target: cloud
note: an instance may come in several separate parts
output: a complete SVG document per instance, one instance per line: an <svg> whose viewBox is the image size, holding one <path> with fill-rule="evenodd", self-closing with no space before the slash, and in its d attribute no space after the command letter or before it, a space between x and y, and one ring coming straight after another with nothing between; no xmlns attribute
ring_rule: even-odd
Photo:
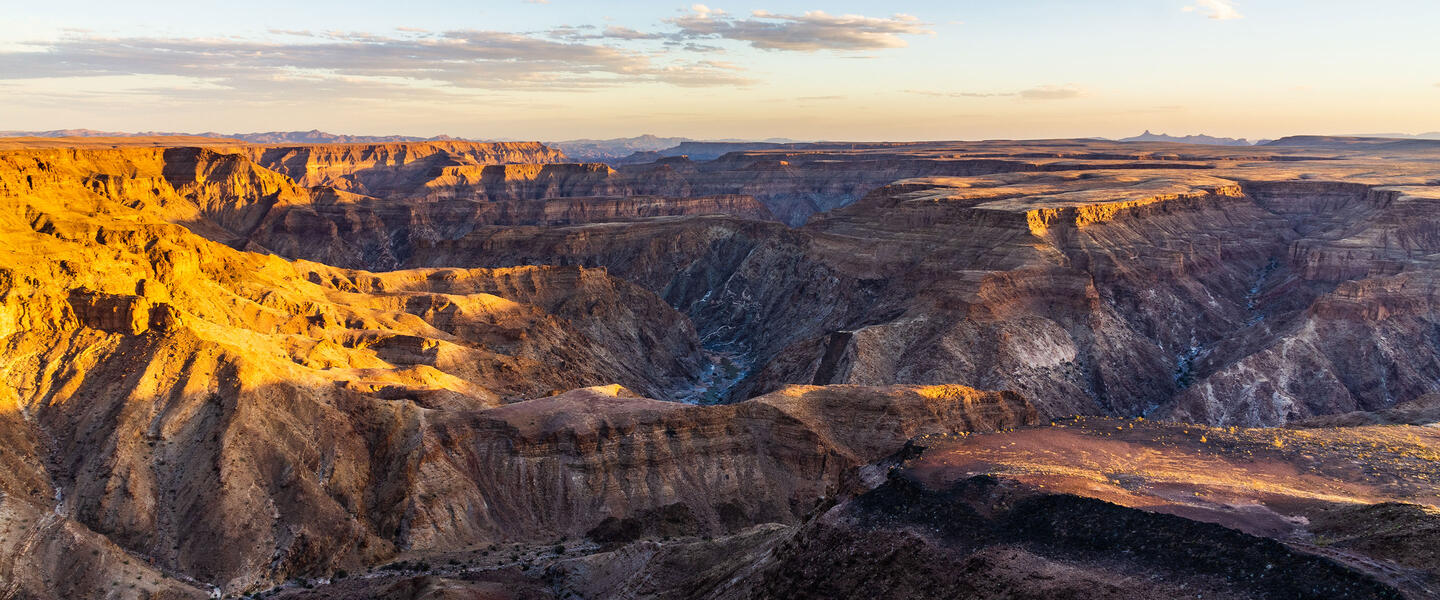
<svg viewBox="0 0 1440 600"><path fill-rule="evenodd" d="M1083 90L1070 86L1058 86L1048 85L1029 89L1023 90L1017 93L1022 98L1034 100L1064 100L1078 98L1085 95Z"/></svg>
<svg viewBox="0 0 1440 600"><path fill-rule="evenodd" d="M712 16L722 16L726 14L723 10L713 10L706 6L707 5L696 3L698 4L693 4L691 9L699 18L709 18Z"/></svg>
<svg viewBox="0 0 1440 600"><path fill-rule="evenodd" d="M393 33L278 31L270 39L129 37L117 38L73 34L54 41L27 43L25 51L0 51L0 80L129 75L191 77L245 93L281 80L320 89L329 84L363 87L367 82L425 90L478 91L543 87L547 89L583 89L639 83L661 83L681 86L742 85L749 83L737 66L711 62L687 62L607 45L550 40L524 34L488 31L461 30L438 33L407 31Z"/></svg>
<svg viewBox="0 0 1440 600"><path fill-rule="evenodd" d="M201 103L223 97L227 103L298 102L306 98L382 102L398 99L450 102L478 97L497 98L514 91L580 91L648 84L690 87L750 86L756 83L743 65L717 60L738 42L756 48L780 51L846 51L844 58L868 57L872 51L906 46L908 36L933 34L917 17L899 14L883 18L825 13L781 14L759 10L741 18L699 3L649 30L606 23L564 26L541 32L466 30L439 31L399 25L379 32L308 29L273 29L255 34L204 38L139 34L123 36L72 29L53 39L0 44L0 87L20 86L32 95L84 96L85 82L128 79L135 84L116 95Z"/></svg>
<svg viewBox="0 0 1440 600"><path fill-rule="evenodd" d="M756 48L771 50L812 52L824 50L854 51L906 47L905 36L934 34L915 16L900 14L887 18L868 17L857 15L831 15L821 11L812 11L799 15L778 14L763 10L755 10L749 18L733 18L723 11L712 9L702 4L695 4L687 14L665 21L679 28L676 39L725 39L745 42Z"/></svg>
<svg viewBox="0 0 1440 600"><path fill-rule="evenodd" d="M1233 0L1196 0L1196 4L1185 6L1182 10L1189 12L1202 12L1207 13L1210 19L1219 20L1232 20L1244 18L1235 6Z"/></svg>
<svg viewBox="0 0 1440 600"><path fill-rule="evenodd" d="M581 26L563 26L555 28L548 32L551 37L571 41L594 40L621 40L625 41L642 40L658 40L667 38L665 34L643 32L627 27L611 25L597 32L598 28L592 25L583 25Z"/></svg>
<svg viewBox="0 0 1440 600"><path fill-rule="evenodd" d="M970 98L1016 97L1028 100L1065 100L1079 98L1085 96L1084 90L1070 85L1045 85L1022 90L1009 92L940 92L924 90L903 90L907 93L933 97Z"/></svg>
<svg viewBox="0 0 1440 600"><path fill-rule="evenodd" d="M667 84L683 87L709 87L722 85L729 86L745 86L754 85L755 81L735 72L735 70L706 64L706 60L700 62L664 67L656 74L657 78L663 79Z"/></svg>
<svg viewBox="0 0 1440 600"><path fill-rule="evenodd" d="M660 34L652 33L644 33L631 28L611 25L606 27L601 34L607 39L629 40L650 39L659 39L665 37Z"/></svg>

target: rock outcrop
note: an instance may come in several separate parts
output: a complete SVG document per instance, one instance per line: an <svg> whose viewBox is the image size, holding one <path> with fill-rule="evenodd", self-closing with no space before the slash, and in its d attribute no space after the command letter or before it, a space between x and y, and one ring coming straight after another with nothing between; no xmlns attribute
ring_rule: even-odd
<svg viewBox="0 0 1440 600"><path fill-rule="evenodd" d="M724 218L514 231L494 226L414 248L411 265L563 263L606 266L610 272L650 288L691 317L709 347L728 354L744 375L721 396L743 399L789 383L960 383L983 388L1020 390L1033 398L1044 414L1160 414L1212 423L1272 424L1333 412L1377 409L1436 391L1433 330L1433 219L1428 188L1301 180L1256 180L1276 175L1267 167L1228 173L1127 169L908 180L889 185L796 231Z"/></svg>
<svg viewBox="0 0 1440 600"><path fill-rule="evenodd" d="M559 163L564 161L563 153L538 143L490 143L437 141L413 143L246 146L241 149L253 162L287 176L305 187L325 186L352 192L382 197L398 197L410 194L428 182L460 169L483 169L487 165Z"/></svg>
<svg viewBox="0 0 1440 600"><path fill-rule="evenodd" d="M1339 145L1235 149L1080 141L801 145L739 149L707 162L678 158L616 168L572 163L540 144L425 143L306 146L90 142L84 148L57 142L0 150L0 547L0 597L183 597L275 591L295 597L492 595L502 597L649 595L720 598L862 594L868 582L901 595L991 596L1008 589L1039 595L1270 597L1424 597L1437 580L1419 560L1425 541L1372 526L1387 517L1432 528L1434 435L1423 427L1319 428L1327 424L1425 421L1440 381L1434 157L1422 149ZM1152 419L1066 420L1075 414ZM1244 430L1296 422L1308 429Z"/></svg>
<svg viewBox="0 0 1440 600"><path fill-rule="evenodd" d="M541 235L550 227L566 225L619 224L654 218L705 215L727 215L764 221L771 216L767 209L749 196L713 196L678 198L640 196L618 197L574 197L543 199L479 201L471 199L395 202L328 191L317 193L313 203L285 207L271 211L263 224L252 232L248 240L252 248L268 250L289 257L301 257L333 265L357 268L387 269L427 263L430 248L456 245L475 232L503 232L510 236ZM527 264L546 264L554 262L541 259Z"/></svg>
<svg viewBox="0 0 1440 600"><path fill-rule="evenodd" d="M543 584L542 597L676 597L717 599L769 597L1051 597L1368 598L1428 598L1437 587L1434 532L1440 521L1433 506L1436 436L1431 428L1389 427L1290 430L1219 428L1138 420L1072 419L1044 426L983 433L937 434L916 437L903 451L863 471L853 493L816 509L802 524L762 524L728 535L695 535L699 520L684 504L670 505L612 527L597 528L584 540L566 540L540 548L505 545L438 555L417 574L415 561L395 563L359 579L309 590L292 587L280 591L282 598L326 598L371 594L421 580L438 588L505 582L516 598ZM1368 467L1353 468L1360 454Z"/></svg>

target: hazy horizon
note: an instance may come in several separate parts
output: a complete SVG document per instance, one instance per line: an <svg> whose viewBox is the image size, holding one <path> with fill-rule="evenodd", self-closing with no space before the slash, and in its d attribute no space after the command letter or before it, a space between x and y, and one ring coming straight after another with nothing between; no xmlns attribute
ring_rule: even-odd
<svg viewBox="0 0 1440 600"><path fill-rule="evenodd" d="M1008 137L963 139L959 138L907 139L888 138L860 139L841 138L825 139L799 139L770 136L766 138L727 137L703 138L647 132L603 138L564 138L544 139L536 137L470 137L447 134L424 135L405 133L387 133L343 131L327 131L315 128L287 130L251 131L222 131L214 129L183 131L138 130L130 131L97 130L93 128L71 127L66 128L34 130L0 129L0 135L8 135L70 131L85 132L84 137L110 133L129 135L235 135L239 136L296 133L314 133L355 138L397 138L406 137L420 139L442 137L483 142L539 142L543 143L582 142L610 142L642 139L648 137L659 139L682 139L699 142L827 143L940 142L1035 141L1062 139L1082 139L1121 141L1145 134L1178 138L1195 137L1208 137L1245 140L1254 144L1288 137L1305 136L1334 137L1383 137L1440 139L1440 132L1305 132L1273 137L1245 136L1212 136L1204 132L1189 132L1181 133L1147 130L1124 136L1075 136L1064 138L1028 138Z"/></svg>
<svg viewBox="0 0 1440 600"><path fill-rule="evenodd" d="M334 133L540 140L605 139L643 134L701 139L897 140L1019 139L1134 136L1142 132L1259 139L1301 134L1344 135L1440 131L1440 50L1428 42L1428 24L1440 21L1440 5L1398 0L1363 7L1339 1L1140 0L1082 3L1037 0L1000 6L975 2L910 2L889 10L868 2L612 2L602 6L568 0L510 0L472 5L460 2L288 4L264 0L244 5L155 2L142 6L84 1L13 5L0 31L0 130L90 129L112 131L252 132L317 129Z"/></svg>

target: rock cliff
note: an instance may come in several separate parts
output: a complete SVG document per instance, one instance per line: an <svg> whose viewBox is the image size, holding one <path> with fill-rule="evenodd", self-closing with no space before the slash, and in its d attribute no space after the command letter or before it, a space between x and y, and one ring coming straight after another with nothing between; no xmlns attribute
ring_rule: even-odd
<svg viewBox="0 0 1440 600"><path fill-rule="evenodd" d="M446 172L489 165L558 163L564 161L563 153L537 143L490 143L437 141L413 143L247 146L240 148L254 163L283 174L306 187L324 186L364 194L385 197L408 195L427 181L446 176Z"/></svg>
<svg viewBox="0 0 1440 600"><path fill-rule="evenodd" d="M880 583L894 594L988 597L1007 589L1042 595L1266 597L1427 597L1437 587L1424 536L1398 536L1376 524L1395 518L1422 532L1434 527L1434 436L1422 426L1324 428L1327 423L1428 422L1439 379L1437 159L1429 150L1340 146L1220 148L1080 141L795 145L736 149L709 162L677 158L616 168L574 163L538 144L193 145L91 142L0 145L0 587L0 597L182 598L270 591L282 597L699 597L856 596ZM1297 422L1306 429L1243 429Z"/></svg>
<svg viewBox="0 0 1440 600"><path fill-rule="evenodd" d="M924 178L899 181L795 230L715 217L685 221L523 230L478 227L462 237L416 247L411 265L560 263L607 266L612 273L649 287L692 318L706 344L739 360L744 376L725 394L742 399L787 383L960 383L984 388L1021 390L1048 414L1168 414L1172 407L1185 406L1174 418L1241 424L1273 424L1337 411L1374 410L1434 391L1433 293L1431 189L1336 182L1255 180L1269 170L1214 174L1191 170L1104 169L954 178Z"/></svg>

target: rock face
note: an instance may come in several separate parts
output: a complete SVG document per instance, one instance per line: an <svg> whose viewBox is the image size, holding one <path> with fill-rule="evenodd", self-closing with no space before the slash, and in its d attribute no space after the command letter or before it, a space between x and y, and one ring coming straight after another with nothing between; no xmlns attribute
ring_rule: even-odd
<svg viewBox="0 0 1440 600"><path fill-rule="evenodd" d="M1422 539L1387 537L1370 505L1406 503L1392 515L1429 527L1434 436L1422 429L1232 430L1233 426L1380 422L1424 422L1438 382L1436 156L1422 149L1285 146L1235 149L1080 141L793 145L734 149L707 163L679 158L619 167L572 163L540 144L415 143L296 146L90 142L0 149L0 561L0 597L188 597L271 589L288 596L699 597L852 596L878 581L898 595L1171 596L1194 589L1213 597L1425 597L1434 575L1408 555L1426 550ZM1173 419L1221 427L1108 420L1077 427L1042 427L1075 414ZM1314 536L1343 536L1345 552L1327 550Z"/></svg>
<svg viewBox="0 0 1440 600"><path fill-rule="evenodd" d="M324 369L332 364L365 369L382 364L441 370L491 389L476 396L488 402L506 395L522 397L583 384L618 382L660 397L699 368L698 347L688 321L646 291L592 269L533 267L493 271L459 269L369 274L236 251L206 240L173 223L189 223L222 239L235 235L242 210L288 192L307 197L294 187L251 185L258 174L289 181L264 169L226 178L163 177L124 180L107 187L102 178L64 178L64 169L95 168L83 163L60 163L55 155L13 157L37 174L11 170L3 185L21 193L9 197L14 217L6 221L6 237L14 242L4 275L7 320L0 331L30 333L84 323L90 328L133 335L173 327L174 319L199 327L213 325L210 338L245 345L231 334L268 336L276 355L301 366ZM144 150L103 156L105 169L151 167L175 175L164 154L191 156L208 154ZM209 202L216 188L238 194L231 204ZM628 371L637 379L603 372L611 368ZM618 352L615 343L632 344L631 350ZM237 157L215 154L223 162Z"/></svg>
<svg viewBox="0 0 1440 600"><path fill-rule="evenodd" d="M99 187L55 175L60 170L115 169L109 164L65 163L62 156L19 155L7 177L5 239L13 241L4 272L6 406L14 412L20 462L5 497L97 532L147 562L234 591L296 576L362 566L402 550L447 548L475 542L584 534L608 518L624 518L678 503L691 506L705 530L726 531L760 519L792 522L837 490L854 470L896 451L918 433L1009 427L1035 422L1035 410L1017 395L956 388L797 390L742 405L696 407L630 397L618 387L543 397L558 391L614 381L660 398L694 378L703 361L689 321L640 287L581 266L362 272L232 250L171 223L191 219L228 235L231 206L201 206L206 185L221 186L247 207L251 199L304 190L253 184L255 171L201 177L167 159L238 161L234 155L143 150L90 158L132 168L153 167L160 176ZM903 424L860 418L867 413L911 415ZM578 470L593 474L584 480L558 475ZM606 447L628 448L617 461Z"/></svg>
<svg viewBox="0 0 1440 600"><path fill-rule="evenodd" d="M573 267L527 267L499 270L424 270L371 274L238 251L195 235L171 221L196 220L223 234L220 216L240 214L232 205L204 204L212 187L236 194L234 204L248 207L296 188L263 185L274 172L204 169L205 178L169 163L169 155L206 158L209 152L123 151L80 156L45 152L10 155L4 183L4 268L0 272L0 346L7 434L19 437L4 452L17 468L5 481L4 502L29 506L11 515L54 512L79 540L92 530L131 552L131 559L237 591L309 571L372 561L410 543L408 506L426 493L405 482L420 479L409 444L425 440L422 415L431 410L476 410L589 385L616 382L662 397L693 379L703 360L690 322L648 292L596 270ZM151 169L129 179L65 176L86 169ZM21 561L17 581L46 576ZM11 531L29 522L17 515Z"/></svg>
<svg viewBox="0 0 1440 600"><path fill-rule="evenodd" d="M1440 515L1433 507L1436 436L1430 427L1378 427L1293 430L1217 428L1139 420L1073 419L1041 427L983 433L926 435L860 477L855 493L796 525L768 524L717 537L685 535L698 519L686 510L672 507L589 535L607 545L572 556L584 543L561 543L540 551L501 547L498 559L489 551L460 551L429 571L430 585L459 587L520 577L508 585L517 595L542 582L551 597L820 598L870 596L988 598L1146 597L1277 598L1433 598L1437 583L1434 532ZM405 566L326 591L285 590L282 598L330 598L371 593L420 579ZM1352 468L1363 447L1375 449L1364 470ZM633 531L642 539L615 544L612 532Z"/></svg>
<svg viewBox="0 0 1440 600"><path fill-rule="evenodd" d="M1175 363L1201 340L1225 337L1254 317L1246 296L1258 277L1295 236L1282 218L1258 208L1234 182L1203 176L1177 178L1148 174L1142 186L1127 173L1094 177L1073 183L1063 174L1004 180L935 180L893 185L798 231L730 220L708 219L691 224L661 223L595 228L553 228L535 233L478 228L459 240L416 249L411 264L523 264L545 260L607 266L613 273L647 286L690 315L707 341L742 353L752 370L731 393L740 398L792 383L939 383L957 381L979 387L1018 389L1031 394L1047 415L1087 412L1139 413L1165 403L1179 388ZM1073 186L1078 200L1038 208L994 196L1022 192L1028 188L1037 194ZM1158 239L1141 231L1164 231Z"/></svg>
<svg viewBox="0 0 1440 600"><path fill-rule="evenodd" d="M734 405L694 406L637 398L621 387L593 388L511 405L481 413L433 417L423 434L434 448L420 459L419 471L453 470L456 478L470 483L428 490L431 501L410 525L412 538L424 538L427 546L463 545L464 540L551 539L585 534L610 519L643 518L650 512L681 505L694 521L691 533L731 531L757 522L794 522L845 485L856 469L900 451L910 438L920 434L994 430L1036 423L1035 409L1014 393L981 393L966 387L796 387ZM457 506L484 506L465 524L455 523Z"/></svg>
<svg viewBox="0 0 1440 600"><path fill-rule="evenodd" d="M666 198L642 196L479 201L469 200L408 201L401 203L328 191L317 193L315 201L305 205L285 206L270 212L263 224L251 232L247 243L285 256L306 258L334 265L358 268L398 268L408 264L424 264L415 256L429 248L455 243L476 231L503 231L516 236L550 226L632 222L645 219L694 215L727 215L764 220L771 216L767 209L749 196L711 196L687 198ZM547 264L543 259L532 264Z"/></svg>
<svg viewBox="0 0 1440 600"><path fill-rule="evenodd" d="M724 155L700 153L707 162L696 162L683 155L613 168L604 164L564 164L564 154L536 144L481 144L466 142L430 142L407 144L303 146L257 146L240 149L256 163L286 175L305 186L323 186L391 200L412 199L524 200L587 196L642 196L675 197L740 195L753 196L778 219L791 225L801 225L812 215L852 203L877 188L900 179L929 176L968 176L1018 172L1042 172L1083 168L1127 169L1160 166L1176 169L1205 167L1193 162L1178 162L1188 156L1167 156L1117 145L1113 153L1066 150L1052 153L975 152L973 148L908 146L895 144L718 144Z"/></svg>
<svg viewBox="0 0 1440 600"><path fill-rule="evenodd" d="M563 153L535 143L422 142L415 143L249 146L241 149L255 163L284 175L307 187L326 186L352 192L383 197L407 195L426 182L459 169L483 169L487 165L558 163L564 160Z"/></svg>
<svg viewBox="0 0 1440 600"><path fill-rule="evenodd" d="M1433 188L1282 179L1295 161L1272 157L1268 165L1228 170L1099 169L953 178L923 178L897 182L795 230L725 219L523 230L490 227L415 248L411 265L563 263L606 266L610 272L650 288L691 317L709 347L733 354L745 375L725 395L743 399L789 383L957 383L1028 393L1045 414L1160 414L1212 423L1277 424L1318 414L1381 408L1435 391L1437 343L1433 338L1433 214ZM1405 167L1421 174L1430 162Z"/></svg>
<svg viewBox="0 0 1440 600"><path fill-rule="evenodd" d="M1096 500L1064 495L1036 494L984 476L961 481L950 488L932 491L900 477L811 522L780 549L774 563L751 578L748 597L828 598L848 596L864 589L881 598L939 597L980 599L1007 596L1041 598L1115 598L1203 596L1225 598L1403 598L1402 593L1370 576L1266 540L1210 524L1125 508ZM1140 582L1124 573L1144 572L1150 575Z"/></svg>

